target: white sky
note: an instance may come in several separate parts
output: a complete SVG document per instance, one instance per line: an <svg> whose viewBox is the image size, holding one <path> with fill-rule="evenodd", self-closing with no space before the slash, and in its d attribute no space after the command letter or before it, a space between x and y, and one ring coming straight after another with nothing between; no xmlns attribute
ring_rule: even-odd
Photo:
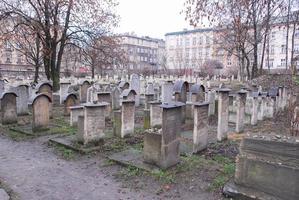
<svg viewBox="0 0 299 200"><path fill-rule="evenodd" d="M171 32L180 31L184 28L191 28L185 20L184 14L179 14L183 9L183 4L185 0L119 0L119 5L117 11L121 18L119 26L116 30L117 33L134 32L139 36L147 36L159 38L163 39L166 32Z"/></svg>

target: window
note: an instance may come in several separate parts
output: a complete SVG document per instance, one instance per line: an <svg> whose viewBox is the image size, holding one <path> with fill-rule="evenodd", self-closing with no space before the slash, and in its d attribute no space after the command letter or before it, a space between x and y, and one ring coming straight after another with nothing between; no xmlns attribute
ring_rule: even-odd
<svg viewBox="0 0 299 200"><path fill-rule="evenodd" d="M286 53L286 45L281 45L281 53L284 54Z"/></svg>
<svg viewBox="0 0 299 200"><path fill-rule="evenodd" d="M12 61L12 53L11 52L7 52L6 55L6 63L11 63Z"/></svg>
<svg viewBox="0 0 299 200"><path fill-rule="evenodd" d="M209 45L210 43L210 39L207 35L206 40L206 44Z"/></svg>
<svg viewBox="0 0 299 200"><path fill-rule="evenodd" d="M299 44L294 44L294 52L295 54L299 54Z"/></svg>
<svg viewBox="0 0 299 200"><path fill-rule="evenodd" d="M273 68L274 60L275 59L270 59L268 64L268 68Z"/></svg>
<svg viewBox="0 0 299 200"><path fill-rule="evenodd" d="M298 38L299 38L299 30L298 28L295 32L295 37Z"/></svg>
<svg viewBox="0 0 299 200"><path fill-rule="evenodd" d="M275 51L274 52L274 48L275 50L274 45L271 45L270 48L270 54L273 55Z"/></svg>
<svg viewBox="0 0 299 200"><path fill-rule="evenodd" d="M198 41L199 45L202 45L203 41L201 35L199 38L199 43Z"/></svg>
<svg viewBox="0 0 299 200"><path fill-rule="evenodd" d="M193 40L192 44L193 42L193 46L197 45L196 44L196 37L194 37Z"/></svg>
<svg viewBox="0 0 299 200"><path fill-rule="evenodd" d="M231 59L230 55L227 59L227 65L230 66L231 66L232 63L230 62L232 62Z"/></svg>
<svg viewBox="0 0 299 200"><path fill-rule="evenodd" d="M18 54L17 61L18 64L21 64L22 62L22 54Z"/></svg>
<svg viewBox="0 0 299 200"><path fill-rule="evenodd" d="M188 46L190 45L190 41L189 38L186 38L185 41L185 46L189 47Z"/></svg>
<svg viewBox="0 0 299 200"><path fill-rule="evenodd" d="M272 31L271 34L271 38L274 39L275 39L276 32L274 31Z"/></svg>
<svg viewBox="0 0 299 200"><path fill-rule="evenodd" d="M286 63L286 59L281 59L281 67L285 67Z"/></svg>

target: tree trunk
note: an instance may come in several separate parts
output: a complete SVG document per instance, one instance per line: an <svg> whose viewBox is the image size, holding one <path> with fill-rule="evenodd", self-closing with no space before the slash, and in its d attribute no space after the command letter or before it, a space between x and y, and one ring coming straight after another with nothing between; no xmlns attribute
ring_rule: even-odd
<svg viewBox="0 0 299 200"><path fill-rule="evenodd" d="M296 66L294 62L294 42L295 38L296 26L296 22L294 22L293 25L292 37L291 48L291 65L292 75L296 75L296 70L297 72ZM296 17L297 19L297 16Z"/></svg>
<svg viewBox="0 0 299 200"><path fill-rule="evenodd" d="M288 48L289 32L289 20L290 16L291 4L291 0L288 0L288 6L287 21L287 29L286 33L287 31L286 35L287 33L286 38L286 58L285 56L286 62L286 71L288 68Z"/></svg>
<svg viewBox="0 0 299 200"><path fill-rule="evenodd" d="M254 59L252 67L252 72L251 77L252 79L257 77L258 71L258 40L258 33L257 18L256 7L256 3L254 0L253 7L253 24L254 34L253 49Z"/></svg>
<svg viewBox="0 0 299 200"><path fill-rule="evenodd" d="M35 65L35 72L34 79L34 83L37 83L38 82L39 74L39 69L40 67L38 63Z"/></svg>
<svg viewBox="0 0 299 200"><path fill-rule="evenodd" d="M264 61L265 53L267 38L270 27L270 10L271 2L272 1L268 0L267 7L267 17L266 26L265 33L263 42L261 62L259 72L260 75L262 75Z"/></svg>

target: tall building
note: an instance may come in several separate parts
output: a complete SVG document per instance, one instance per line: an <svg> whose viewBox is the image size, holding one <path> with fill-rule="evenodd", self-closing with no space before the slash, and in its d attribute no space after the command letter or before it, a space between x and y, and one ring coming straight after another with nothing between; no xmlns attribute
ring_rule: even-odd
<svg viewBox="0 0 299 200"><path fill-rule="evenodd" d="M165 44L164 40L147 37L138 37L134 35L130 34L123 34L119 36L121 38L120 42L122 47L125 52L128 59L127 68L130 71L142 72L145 71L156 71L161 69L166 66L165 51Z"/></svg>

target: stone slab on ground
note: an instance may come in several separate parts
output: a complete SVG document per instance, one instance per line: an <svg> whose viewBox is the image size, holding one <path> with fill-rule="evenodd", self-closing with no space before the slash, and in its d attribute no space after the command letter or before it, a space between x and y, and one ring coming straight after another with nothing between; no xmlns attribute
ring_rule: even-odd
<svg viewBox="0 0 299 200"><path fill-rule="evenodd" d="M242 186L235 184L232 180L228 182L227 182L223 188L223 194L227 197L234 198L232 199L251 200L281 200L281 199L265 193L255 190Z"/></svg>
<svg viewBox="0 0 299 200"><path fill-rule="evenodd" d="M102 145L92 146L86 146L82 145L77 142L77 138L76 135L69 135L65 136L61 136L55 137L50 139L49 142L52 143L63 146L66 148L82 153L87 153L91 152L96 151L102 148Z"/></svg>
<svg viewBox="0 0 299 200"><path fill-rule="evenodd" d="M143 153L140 151L131 148L131 149L124 150L124 151L113 154L107 157L109 158L109 159L114 161L123 165L129 166L133 166L140 169L151 172L160 170L159 169L157 166L156 166L143 162Z"/></svg>
<svg viewBox="0 0 299 200"><path fill-rule="evenodd" d="M62 134L61 130L59 129L62 127L56 124L50 124L48 129L43 130L36 132L33 131L32 126L31 124L25 124L27 125L14 126L10 126L9 129L16 132L30 136L38 137L40 136L51 135L58 134Z"/></svg>
<svg viewBox="0 0 299 200"><path fill-rule="evenodd" d="M181 155L185 155L192 154L193 152L193 131L183 131L182 133L181 131L180 144L180 153Z"/></svg>
<svg viewBox="0 0 299 200"><path fill-rule="evenodd" d="M10 198L6 191L4 189L0 188L0 200L9 200Z"/></svg>

